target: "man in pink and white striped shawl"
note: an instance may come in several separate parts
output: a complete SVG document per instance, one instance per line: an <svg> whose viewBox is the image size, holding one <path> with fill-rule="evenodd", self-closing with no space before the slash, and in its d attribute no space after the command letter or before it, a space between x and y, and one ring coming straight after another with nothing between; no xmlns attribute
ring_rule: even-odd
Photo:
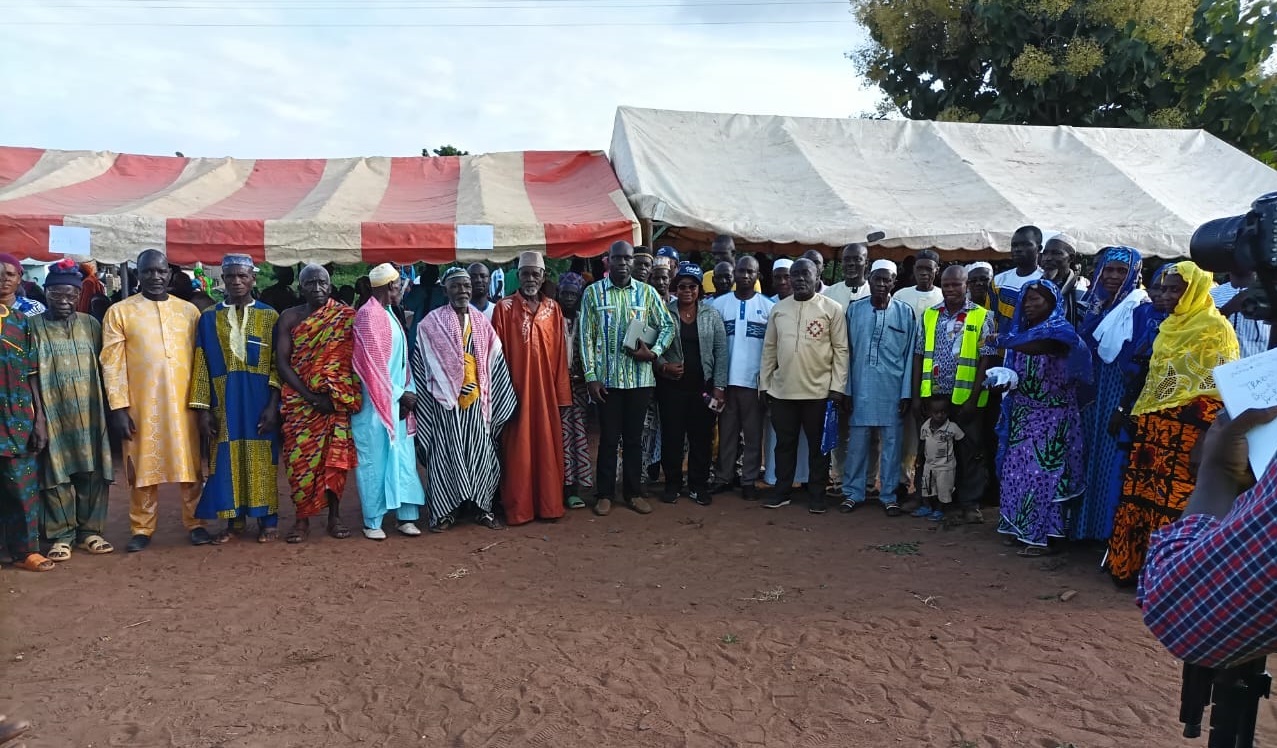
<svg viewBox="0 0 1277 748"><path fill-rule="evenodd" d="M358 461L355 472L363 513L365 538L382 541L386 536L381 526L384 516L391 511L396 512L398 532L410 536L421 535L416 525L425 497L417 472L413 442L416 389L408 361L407 340L402 326L389 308L400 301L399 271L387 263L370 270L371 298L357 311L355 319L353 368L361 381L363 397L361 410L350 417Z"/></svg>
<svg viewBox="0 0 1277 748"><path fill-rule="evenodd" d="M460 268L450 268L441 279L450 304L430 312L417 327L417 345L412 358L414 377L424 391L416 402L418 456L426 467L431 531L444 531L456 523L462 511L472 511L477 522L495 530L501 527L492 508L501 474L498 450L500 431L514 413L516 396L500 342L489 320L469 306L471 291L470 275Z"/></svg>

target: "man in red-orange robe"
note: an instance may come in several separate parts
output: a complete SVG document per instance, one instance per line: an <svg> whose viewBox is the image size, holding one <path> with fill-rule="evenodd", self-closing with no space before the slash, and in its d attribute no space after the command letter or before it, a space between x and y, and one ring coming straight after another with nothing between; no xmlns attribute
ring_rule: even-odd
<svg viewBox="0 0 1277 748"><path fill-rule="evenodd" d="M518 268L519 292L500 301L493 315L492 324L501 340L519 403L518 411L502 432L504 451L501 497L508 525L518 525L537 519L557 519L565 514L563 494L564 467L560 409L572 404L562 313L557 303L540 293L545 277L544 260L538 252L525 252L520 255Z"/></svg>

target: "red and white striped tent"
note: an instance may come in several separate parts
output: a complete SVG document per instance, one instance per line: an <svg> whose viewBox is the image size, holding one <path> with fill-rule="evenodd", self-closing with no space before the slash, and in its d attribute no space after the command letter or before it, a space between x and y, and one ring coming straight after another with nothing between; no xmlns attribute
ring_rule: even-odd
<svg viewBox="0 0 1277 748"><path fill-rule="evenodd" d="M219 263L226 253L242 253L271 264L382 262L508 261L524 250L539 250L554 258L601 254L615 240L639 241L640 227L603 152L514 152L455 157L381 157L299 160L161 157L96 152L0 147L0 251L46 262L61 256L49 253L49 226L89 227L92 257L106 263L122 263L148 248L163 248L173 263ZM492 249L466 239L491 227Z"/></svg>

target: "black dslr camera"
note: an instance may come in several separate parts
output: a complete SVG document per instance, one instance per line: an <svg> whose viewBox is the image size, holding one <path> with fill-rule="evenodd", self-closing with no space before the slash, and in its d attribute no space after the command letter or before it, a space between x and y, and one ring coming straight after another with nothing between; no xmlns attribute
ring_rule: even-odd
<svg viewBox="0 0 1277 748"><path fill-rule="evenodd" d="M1243 314L1256 320L1274 321L1274 305L1277 301L1277 191L1256 199L1247 214L1212 220L1200 226L1194 233L1190 241L1191 258L1199 267L1211 272L1255 272L1260 286L1254 289L1243 307Z"/></svg>
<svg viewBox="0 0 1277 748"><path fill-rule="evenodd" d="M1250 318L1275 322L1274 305L1277 301L1277 191L1256 199L1247 214L1208 221L1196 230L1190 242L1192 260L1205 270L1213 272L1255 272L1258 282L1243 306L1242 313ZM1182 677L1180 715L1185 737L1200 738L1204 711L1211 706L1209 748L1251 748L1254 744L1254 734L1259 700L1269 697L1272 677L1266 672L1266 658L1258 658L1237 666L1218 669L1185 663Z"/></svg>

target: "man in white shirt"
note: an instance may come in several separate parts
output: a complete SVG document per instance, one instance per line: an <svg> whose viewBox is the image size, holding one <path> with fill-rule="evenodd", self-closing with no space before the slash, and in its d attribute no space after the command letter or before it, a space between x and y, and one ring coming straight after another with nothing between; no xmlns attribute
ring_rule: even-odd
<svg viewBox="0 0 1277 748"><path fill-rule="evenodd" d="M1257 280L1254 271L1229 273L1229 282L1214 288L1210 292L1216 306L1233 326L1236 332L1240 348L1240 353L1243 358L1267 351L1272 328L1269 323L1249 318L1242 314L1242 308Z"/></svg>
<svg viewBox="0 0 1277 748"><path fill-rule="evenodd" d="M1042 249L1042 231L1036 226L1028 225L1017 229L1012 238L1011 244L1010 259L1016 266L995 276L992 293L996 301L997 330L1001 334L1008 332L1012 317L1019 299L1020 289L1028 282L1042 277L1042 271L1038 264Z"/></svg>
<svg viewBox="0 0 1277 748"><path fill-rule="evenodd" d="M914 310L915 315L920 322L923 311L943 302L943 296L939 287L934 284L939 270L939 255L933 250L923 250L917 253L913 272L914 286L901 289L895 292L893 299L909 304Z"/></svg>
<svg viewBox="0 0 1277 748"><path fill-rule="evenodd" d="M939 267L939 255L930 249L918 252L913 270L915 286L901 289L893 294L893 300L906 303L913 309L917 323L921 325L923 312L943 302L943 294L935 282ZM912 484L918 446L919 425L911 412L902 416L903 429L899 442L900 464L899 485L881 485L882 495L887 495L903 486L907 489L899 494L904 495Z"/></svg>
<svg viewBox="0 0 1277 748"><path fill-rule="evenodd" d="M472 297L470 306L484 315L487 320L491 322L496 306L490 299L490 272L485 264L477 262L467 266L467 271L471 279L472 289ZM417 318L413 323L420 322Z"/></svg>
<svg viewBox="0 0 1277 748"><path fill-rule="evenodd" d="M746 500L756 500L755 487L761 472L764 413L758 390L765 333L773 303L755 289L759 271L758 263L753 257L745 256L737 260L734 272L735 291L714 299L712 306L722 316L727 335L729 368L725 408L720 418L718 476L711 493L726 491L733 481L739 446L743 441L741 485L741 497Z"/></svg>

